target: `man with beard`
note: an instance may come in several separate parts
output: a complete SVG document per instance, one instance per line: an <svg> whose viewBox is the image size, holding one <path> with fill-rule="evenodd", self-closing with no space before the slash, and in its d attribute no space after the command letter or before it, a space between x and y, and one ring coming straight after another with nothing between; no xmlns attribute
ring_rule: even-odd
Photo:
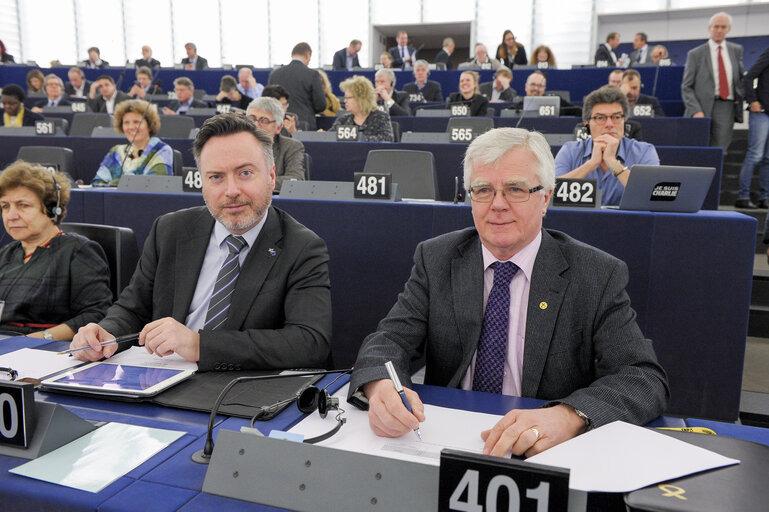
<svg viewBox="0 0 769 512"><path fill-rule="evenodd" d="M113 355L117 345L100 346L101 341L140 331L138 343L161 357L175 353L188 360L197 362L200 371L275 369L298 367L323 367L327 362L331 332L331 307L327 249L323 240L284 212L270 205L275 179L271 137L245 117L237 114L222 114L206 120L193 143L193 152L203 180L203 195L206 205L162 215L153 225L132 281L99 324L89 324L78 331L70 347L91 346L76 353L79 359L92 361Z"/></svg>

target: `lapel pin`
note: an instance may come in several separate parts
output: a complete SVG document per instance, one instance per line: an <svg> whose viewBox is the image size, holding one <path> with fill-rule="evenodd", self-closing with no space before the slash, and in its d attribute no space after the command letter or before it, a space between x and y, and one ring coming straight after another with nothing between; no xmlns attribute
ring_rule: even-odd
<svg viewBox="0 0 769 512"><path fill-rule="evenodd" d="M276 256L276 252L274 248L269 248L268 251L269 255L272 256Z"/></svg>
<svg viewBox="0 0 769 512"><path fill-rule="evenodd" d="M541 301L543 302L540 302L539 306L541 310L546 310L548 306L547 302Z"/></svg>

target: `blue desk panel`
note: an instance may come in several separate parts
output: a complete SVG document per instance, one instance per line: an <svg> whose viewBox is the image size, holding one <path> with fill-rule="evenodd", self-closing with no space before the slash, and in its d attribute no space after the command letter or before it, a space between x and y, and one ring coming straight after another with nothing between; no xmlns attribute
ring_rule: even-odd
<svg viewBox="0 0 769 512"><path fill-rule="evenodd" d="M558 229L620 258L628 265L630 278L628 289L641 329L652 341L672 384L669 413L729 421L737 419L749 305L757 224L755 219L735 212L703 211L697 214L674 214L604 210L549 210L544 222L546 228ZM275 198L274 203L315 231L329 246L332 288L333 328L332 351L336 367L352 365L361 342L390 310L410 273L414 248L421 240L473 225L469 206L462 205L296 200ZM202 204L201 196L124 193L113 190L74 191L69 221L113 224L133 228L141 247L156 216L176 209Z"/></svg>
<svg viewBox="0 0 769 512"><path fill-rule="evenodd" d="M769 446L769 429L743 425L692 418L686 418L686 425L692 427L703 427L711 429L718 435L732 437L755 442Z"/></svg>

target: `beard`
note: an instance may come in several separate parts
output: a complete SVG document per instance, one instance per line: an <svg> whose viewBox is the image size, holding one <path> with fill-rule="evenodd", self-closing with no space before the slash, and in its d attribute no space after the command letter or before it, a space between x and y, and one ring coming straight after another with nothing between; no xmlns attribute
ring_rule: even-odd
<svg viewBox="0 0 769 512"><path fill-rule="evenodd" d="M229 231L236 234L245 232L262 220L271 204L272 195L268 194L267 196L256 201L252 200L245 200L241 199L223 202L213 206L204 198L206 205L213 216L218 221ZM246 210L235 215L227 213L225 208L232 205L247 206Z"/></svg>

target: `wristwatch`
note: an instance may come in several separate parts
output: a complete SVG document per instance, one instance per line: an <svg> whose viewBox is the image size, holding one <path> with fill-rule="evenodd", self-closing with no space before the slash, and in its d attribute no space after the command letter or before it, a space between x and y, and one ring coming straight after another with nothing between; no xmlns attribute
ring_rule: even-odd
<svg viewBox="0 0 769 512"><path fill-rule="evenodd" d="M45 331L44 329L43 334L44 339L48 340L52 340L54 339L52 334L46 330Z"/></svg>
<svg viewBox="0 0 769 512"><path fill-rule="evenodd" d="M613 176L617 177L623 173L630 170L629 169L629 168L621 163L618 162L618 168L612 171Z"/></svg>
<svg viewBox="0 0 769 512"><path fill-rule="evenodd" d="M592 429L592 424L588 416L583 412L578 409L574 408L573 408L577 415L581 418L582 418L585 423L586 430L584 431L588 431Z"/></svg>

